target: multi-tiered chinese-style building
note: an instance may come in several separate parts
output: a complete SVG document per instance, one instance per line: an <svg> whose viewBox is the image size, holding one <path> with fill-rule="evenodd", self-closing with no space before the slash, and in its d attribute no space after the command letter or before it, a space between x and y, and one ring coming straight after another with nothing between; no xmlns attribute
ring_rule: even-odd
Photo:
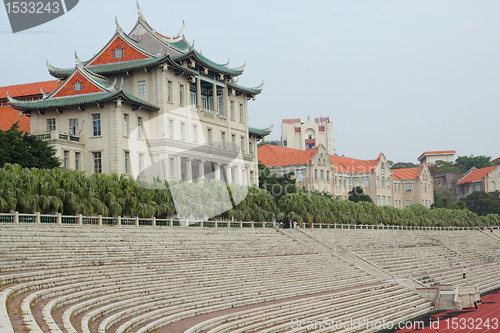
<svg viewBox="0 0 500 333"><path fill-rule="evenodd" d="M50 93L42 92L43 98L31 101L21 100L7 96L11 106L31 117L31 132L55 146L65 167L93 173L114 173L151 178L162 175L165 179L193 181L205 178L225 178L228 182L242 184L256 184L258 180L257 173L257 141L270 133L270 129L261 130L248 128L248 102L262 91L262 84L254 89L238 85L235 79L243 73L244 67L231 68L226 64L215 63L196 50L184 37L183 29L174 37L163 36L154 30L146 21L138 5L138 20L131 32L127 35L116 22L115 33L106 45L88 61L80 61L75 52L76 64L72 69L57 68L47 63L50 74L60 80L60 85Z"/></svg>

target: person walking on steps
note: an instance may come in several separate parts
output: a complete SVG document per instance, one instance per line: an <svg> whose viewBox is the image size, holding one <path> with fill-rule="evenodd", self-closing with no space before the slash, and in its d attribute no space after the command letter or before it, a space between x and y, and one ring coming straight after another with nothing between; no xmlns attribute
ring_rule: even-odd
<svg viewBox="0 0 500 333"><path fill-rule="evenodd" d="M463 279L466 279L466 275L467 271L465 267L463 269Z"/></svg>

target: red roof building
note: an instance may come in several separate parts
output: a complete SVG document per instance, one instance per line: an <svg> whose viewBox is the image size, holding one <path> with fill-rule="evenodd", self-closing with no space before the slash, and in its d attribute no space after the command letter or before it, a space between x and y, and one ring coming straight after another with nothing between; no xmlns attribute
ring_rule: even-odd
<svg viewBox="0 0 500 333"><path fill-rule="evenodd" d="M19 100L28 101L33 101L42 99L44 93L49 93L56 89L59 85L55 79L51 81L47 81L34 83L0 87L0 130L6 131L12 127L17 121L19 124L19 129L30 134L30 118L24 115L19 111L12 108L7 98L7 94Z"/></svg>
<svg viewBox="0 0 500 333"><path fill-rule="evenodd" d="M492 192L498 190L500 185L500 165L496 165L490 167L478 169L474 167L467 172L457 183L457 194L458 198L464 198L473 192L478 191Z"/></svg>
<svg viewBox="0 0 500 333"><path fill-rule="evenodd" d="M418 160L419 160L421 164L426 163L429 165L435 164L436 161L440 160L446 162L453 163L454 161L454 156L457 152L453 150L448 150L446 151L431 151L425 152L421 155L419 156Z"/></svg>

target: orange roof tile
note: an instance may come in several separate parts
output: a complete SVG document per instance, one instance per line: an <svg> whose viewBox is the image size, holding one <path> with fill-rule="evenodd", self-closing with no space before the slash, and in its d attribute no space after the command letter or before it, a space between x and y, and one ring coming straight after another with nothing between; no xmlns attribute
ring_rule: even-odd
<svg viewBox="0 0 500 333"><path fill-rule="evenodd" d="M333 162L336 172L351 173L361 173L372 172L378 164L380 159L381 153L376 160L361 160L350 158L333 155L330 155L330 160Z"/></svg>
<svg viewBox="0 0 500 333"><path fill-rule="evenodd" d="M306 151L295 149L271 145L264 145L258 148L258 157L260 162L268 167L308 164L311 159L314 156L316 149Z"/></svg>
<svg viewBox="0 0 500 333"><path fill-rule="evenodd" d="M456 154L456 151L452 150L447 150L449 151L433 151L425 152L417 158L420 160L423 156L428 155L437 155L452 154Z"/></svg>
<svg viewBox="0 0 500 333"><path fill-rule="evenodd" d="M0 107L0 130L5 131L11 129L12 125L19 121L19 129L25 132L30 133L30 118L26 116L19 117L19 111L14 109L10 107Z"/></svg>
<svg viewBox="0 0 500 333"><path fill-rule="evenodd" d="M471 172L458 181L459 184L470 183L470 182L479 181L488 176L488 174L497 168L500 168L499 164L498 166L486 167L488 168L477 169Z"/></svg>
<svg viewBox="0 0 500 333"><path fill-rule="evenodd" d="M49 93L55 90L59 85L55 79L51 81L46 81L34 83L25 84L9 86L4 87L0 87L0 99L7 99L6 95L8 91L10 96L16 98L24 96L32 96L41 95L40 88L45 92L43 93Z"/></svg>
<svg viewBox="0 0 500 333"><path fill-rule="evenodd" d="M411 168L397 169L393 169L392 171L395 179L405 180L406 179L415 179L419 178L423 165L420 167Z"/></svg>

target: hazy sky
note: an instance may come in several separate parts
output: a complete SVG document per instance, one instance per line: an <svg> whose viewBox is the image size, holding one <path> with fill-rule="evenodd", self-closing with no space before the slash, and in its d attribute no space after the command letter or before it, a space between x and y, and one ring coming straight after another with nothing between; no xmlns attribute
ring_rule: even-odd
<svg viewBox="0 0 500 333"><path fill-rule="evenodd" d="M230 67L237 67L247 61L245 72L240 78L239 85L256 86L265 80L264 91L249 106L250 126L263 128L274 124L274 130L267 140L280 139L281 118L301 118L304 122L308 117L329 116L334 126L335 149L338 154L361 159L375 159L381 151L389 160L416 162L422 151L455 149L458 155L486 155L495 158L500 156L498 145L500 122L500 0L466 1L455 0L333 1L260 1L174 1L142 0L140 4L148 23L163 35L175 35L186 21L185 36L190 41L195 40L195 47L216 62L224 63L231 59ZM57 67L74 67L74 50L85 61L102 48L115 32L115 14L124 31L129 32L137 20L135 0L80 0L79 4L67 14L53 21L22 33L12 34L5 10L0 9L1 65L0 86L47 80L51 79L44 64L46 60Z"/></svg>

